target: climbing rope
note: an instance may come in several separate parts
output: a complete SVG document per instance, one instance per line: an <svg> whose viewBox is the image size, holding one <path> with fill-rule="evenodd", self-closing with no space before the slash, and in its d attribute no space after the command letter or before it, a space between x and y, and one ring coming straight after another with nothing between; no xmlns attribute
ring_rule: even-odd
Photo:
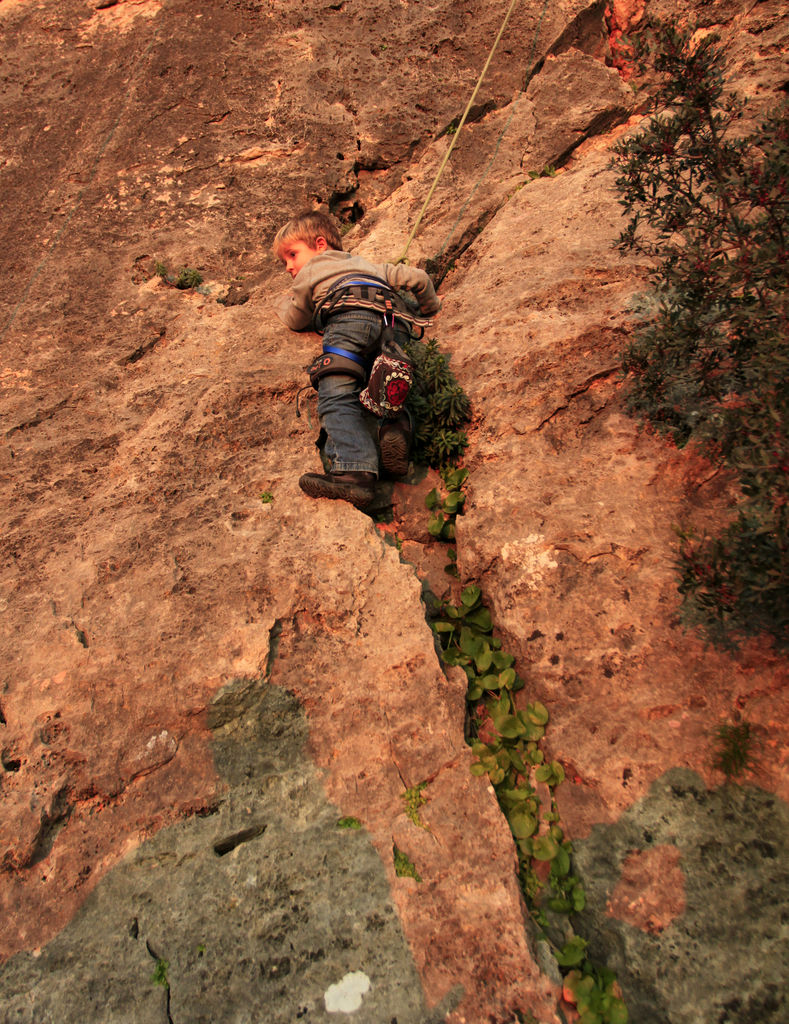
<svg viewBox="0 0 789 1024"><path fill-rule="evenodd" d="M481 177L480 177L467 197L461 208L457 218L447 234L438 253L439 256L443 254L450 240L477 190L487 177L496 159L502 140L508 129L517 110L518 105L528 86L529 79L527 79L513 104L509 115L499 135L491 158ZM526 62L527 69L531 64L537 45L543 20L549 0L544 0L543 6L532 43L531 49Z"/></svg>
<svg viewBox="0 0 789 1024"><path fill-rule="evenodd" d="M467 117L517 0L512 1L489 54L488 58L450 145L437 173L401 256L397 262L404 262L410 245L414 238L441 176L459 136ZM508 129L517 110L518 105L528 85L527 79L513 104L509 115L498 137L493 154L485 170L472 189L461 208L457 218L444 240L438 254L442 255L477 190L487 177L496 159L502 140ZM526 64L530 65L534 55L549 0L544 0L543 5Z"/></svg>
<svg viewBox="0 0 789 1024"><path fill-rule="evenodd" d="M519 0L511 0L511 2L484 66L448 149L440 166L408 239L402 254L396 263L404 262L410 245L414 238L440 178L460 135L477 94L491 62L496 49L516 4Z"/></svg>

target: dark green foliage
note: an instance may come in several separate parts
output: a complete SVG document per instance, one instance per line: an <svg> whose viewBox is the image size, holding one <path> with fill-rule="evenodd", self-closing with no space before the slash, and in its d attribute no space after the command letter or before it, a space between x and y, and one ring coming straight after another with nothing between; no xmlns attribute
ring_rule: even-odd
<svg viewBox="0 0 789 1024"><path fill-rule="evenodd" d="M155 261L155 270L165 283L181 290L197 289L203 283L203 277L196 269L185 267L180 268L177 275L173 276L168 270L165 264Z"/></svg>
<svg viewBox="0 0 789 1024"><path fill-rule="evenodd" d="M174 283L176 288L184 290L195 288L202 284L203 278L199 271L192 268L182 267L179 271Z"/></svg>
<svg viewBox="0 0 789 1024"><path fill-rule="evenodd" d="M680 447L693 438L712 460L733 470L739 476L742 498L737 516L721 536L694 540L685 533L680 551L682 593L688 618L704 625L713 640L733 642L743 636L766 632L781 645L789 644L789 542L786 535L789 500L789 247L789 105L783 104L750 136L741 129L742 105L723 91L724 57L712 35L693 43L692 34L659 24L636 48L641 63L652 53L655 69L664 76L655 101L660 110L645 129L616 146L617 185L630 220L620 239L620 249L638 251L655 261L652 286L635 339L625 353L623 365L632 374L631 409L674 437Z"/></svg>
<svg viewBox="0 0 789 1024"><path fill-rule="evenodd" d="M412 877L416 882L421 883L422 879L416 867L409 857L395 845L393 848L393 860L395 872L398 877Z"/></svg>
<svg viewBox="0 0 789 1024"><path fill-rule="evenodd" d="M413 461L438 469L447 465L454 465L462 455L469 442L462 428L470 420L470 402L449 367L449 357L439 351L436 339L430 339L425 343L412 339L407 346L408 354L413 363L414 383L407 403L415 421Z"/></svg>
<svg viewBox="0 0 789 1024"><path fill-rule="evenodd" d="M738 778L753 767L753 735L751 723L744 721L740 723L722 723L716 731L715 742L716 747L712 763L714 768L724 773L728 781Z"/></svg>

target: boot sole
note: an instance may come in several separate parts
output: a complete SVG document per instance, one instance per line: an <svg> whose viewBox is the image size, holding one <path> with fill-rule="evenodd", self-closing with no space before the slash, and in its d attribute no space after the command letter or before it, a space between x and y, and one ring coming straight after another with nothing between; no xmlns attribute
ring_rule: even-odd
<svg viewBox="0 0 789 1024"><path fill-rule="evenodd" d="M382 467L392 476L401 477L407 474L409 466L409 443L407 438L397 431L393 430L383 436L380 442L381 460Z"/></svg>
<svg viewBox="0 0 789 1024"><path fill-rule="evenodd" d="M360 510L365 508L372 503L374 496L374 489L368 489L358 485L326 480L317 475L305 474L299 480L299 486L307 495L313 498L325 498L333 500L346 500Z"/></svg>

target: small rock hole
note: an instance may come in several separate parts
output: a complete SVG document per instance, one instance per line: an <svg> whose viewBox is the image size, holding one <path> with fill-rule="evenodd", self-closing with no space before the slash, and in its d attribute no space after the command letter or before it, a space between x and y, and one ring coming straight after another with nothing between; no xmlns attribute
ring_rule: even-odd
<svg viewBox="0 0 789 1024"><path fill-rule="evenodd" d="M214 851L217 856L224 856L242 844L262 835L266 828L266 824L258 824L242 830L215 842L213 847Z"/></svg>

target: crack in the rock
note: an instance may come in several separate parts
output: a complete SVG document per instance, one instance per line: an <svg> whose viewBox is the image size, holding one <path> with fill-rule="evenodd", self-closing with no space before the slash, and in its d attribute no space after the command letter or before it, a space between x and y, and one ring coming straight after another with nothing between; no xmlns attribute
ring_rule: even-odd
<svg viewBox="0 0 789 1024"><path fill-rule="evenodd" d="M482 211L464 230L458 241L447 248L436 257L425 260L424 268L434 281L435 287L439 288L444 278L458 258L460 258L479 236L488 224L507 203L510 197L508 196L501 199L497 204Z"/></svg>
<svg viewBox="0 0 789 1024"><path fill-rule="evenodd" d="M165 989L165 1008L167 1024L175 1024L171 1015L171 993L169 981L166 971L169 963L155 951L148 940L146 940L146 948L149 954L155 961L158 969L160 964L166 965L161 975L161 980L155 980L154 984L159 984ZM138 919L135 919L135 926ZM158 976L154 975L155 979Z"/></svg>
<svg viewBox="0 0 789 1024"><path fill-rule="evenodd" d="M466 125L477 122L494 110L499 109L495 100L490 99L482 103L474 104L470 109L463 124ZM436 134L435 138L436 140L448 134L456 131L461 120L462 115L456 115L445 127Z"/></svg>
<svg viewBox="0 0 789 1024"><path fill-rule="evenodd" d="M118 360L118 364L123 366L132 364L140 360L153 349L164 336L167 328L161 327L157 336L139 345L134 351Z"/></svg>
<svg viewBox="0 0 789 1024"><path fill-rule="evenodd" d="M285 620L277 617L269 631L269 646L264 675L265 682L270 684L274 664L278 654L280 640L282 633Z"/></svg>
<svg viewBox="0 0 789 1024"><path fill-rule="evenodd" d="M566 166L575 151L584 143L594 136L605 134L616 126L625 122L629 118L631 111L624 107L613 107L599 113L593 118L586 130L579 135L566 149L556 157L552 164L554 170L559 170Z"/></svg>
<svg viewBox="0 0 789 1024"><path fill-rule="evenodd" d="M42 410L30 419L16 425L7 430L5 436L10 437L15 433L24 431L40 425L53 417L62 409L68 405L70 400L66 398L47 409Z"/></svg>
<svg viewBox="0 0 789 1024"><path fill-rule="evenodd" d="M585 556L580 555L576 546L566 543L555 543L553 546L554 550L568 553L577 561L582 564L586 564L598 558L616 556L617 552L613 543L609 543L608 547L604 550L595 551Z"/></svg>
<svg viewBox="0 0 789 1024"><path fill-rule="evenodd" d="M524 92L529 84L541 71L548 56L556 56L571 49L575 49L593 56L597 55L601 45L608 37L605 22L605 12L607 0L597 0L588 7L578 13L545 52L544 56L538 60L528 72L523 87Z"/></svg>
<svg viewBox="0 0 789 1024"><path fill-rule="evenodd" d="M31 867L46 858L51 851L57 836L67 822L74 807L74 802L69 799L69 788L64 784L56 792L51 802L49 811L42 811L39 826L30 855L24 864L18 866L23 867Z"/></svg>
<svg viewBox="0 0 789 1024"><path fill-rule="evenodd" d="M88 649L89 645L88 639L86 633L77 624L72 617L70 624L74 630L77 641L83 648Z"/></svg>
<svg viewBox="0 0 789 1024"><path fill-rule="evenodd" d="M620 370L620 363L616 365L597 372L593 374L566 396L566 401L558 406L534 428L535 433L541 431L543 427L557 416L561 412L565 410L569 407L573 400L587 392L593 383L598 380L607 378Z"/></svg>

